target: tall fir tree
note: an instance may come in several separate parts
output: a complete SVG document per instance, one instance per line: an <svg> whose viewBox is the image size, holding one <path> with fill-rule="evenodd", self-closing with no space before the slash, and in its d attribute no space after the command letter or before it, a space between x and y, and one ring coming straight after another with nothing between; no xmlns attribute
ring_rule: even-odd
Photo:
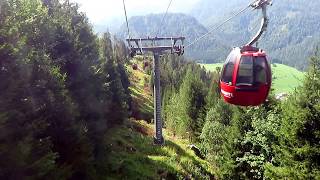
<svg viewBox="0 0 320 180"><path fill-rule="evenodd" d="M319 110L320 104L320 58L318 52L310 61L310 67L303 84L283 105L283 118L278 135L280 144L275 146L276 151L276 155L273 162L267 165L266 176L270 178L284 179L288 178L299 179L320 179L320 163L319 144L320 138L319 134L320 130L320 108Z"/></svg>

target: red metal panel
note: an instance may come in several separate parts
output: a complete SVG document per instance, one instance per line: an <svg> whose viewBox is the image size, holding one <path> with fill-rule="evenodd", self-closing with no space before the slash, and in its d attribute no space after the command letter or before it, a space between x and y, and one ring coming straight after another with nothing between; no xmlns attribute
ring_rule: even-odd
<svg viewBox="0 0 320 180"><path fill-rule="evenodd" d="M240 53L237 57L236 63L235 63L233 75L232 84L228 84L224 82L220 81L221 93L222 96L226 102L231 104L243 106L256 106L262 104L266 99L269 93L271 85L272 77L270 65L266 57L266 53L260 50L258 51L247 51ZM266 84L262 84L250 86L248 85L236 86L236 81L239 67L240 61L242 55L249 56L255 56L264 57L264 61L266 62L267 67L266 71L267 77L267 82Z"/></svg>
<svg viewBox="0 0 320 180"><path fill-rule="evenodd" d="M241 54L238 54L236 58L235 64L234 68L233 77L232 85L235 86L236 85L236 81L239 67L240 62Z"/></svg>

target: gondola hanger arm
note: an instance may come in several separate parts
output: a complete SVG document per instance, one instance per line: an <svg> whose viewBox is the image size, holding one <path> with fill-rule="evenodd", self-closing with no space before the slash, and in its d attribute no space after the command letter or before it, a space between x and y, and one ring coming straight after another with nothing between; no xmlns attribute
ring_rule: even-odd
<svg viewBox="0 0 320 180"><path fill-rule="evenodd" d="M256 1L250 5L253 9L261 9L262 11L262 16L261 25L259 31L257 33L245 46L251 46L257 42L260 38L262 34L266 31L268 24L269 21L267 15L267 6L270 5L270 6L272 5L272 1L270 0L258 0Z"/></svg>

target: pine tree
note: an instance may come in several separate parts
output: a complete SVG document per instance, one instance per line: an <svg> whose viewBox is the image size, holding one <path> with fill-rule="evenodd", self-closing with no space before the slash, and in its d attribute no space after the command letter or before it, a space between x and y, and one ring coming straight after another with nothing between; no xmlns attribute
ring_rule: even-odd
<svg viewBox="0 0 320 180"><path fill-rule="evenodd" d="M117 64L112 50L107 51L110 55L110 64L106 66L105 58L100 62L99 47L97 38L93 33L88 21L84 15L78 12L78 6L68 1L62 2L55 0L42 0L43 4L38 0L17 0L15 1L1 1L0 26L0 94L0 139L1 143L0 156L0 178L5 179L94 179L105 176L106 168L104 167L106 154L104 140L107 129L114 116L120 124L126 117L128 94L128 81L124 67ZM112 49L112 44L108 44L104 49ZM117 109L119 114L113 114ZM114 111L112 107L119 107Z"/></svg>
<svg viewBox="0 0 320 180"><path fill-rule="evenodd" d="M187 73L179 90L179 100L178 105L180 109L181 114L179 124L179 134L183 134L188 133L190 138L195 138L200 132L202 128L203 124L199 122L199 118L203 118L205 102L205 92L203 92L203 86L202 82L199 77L200 76L195 75L190 68Z"/></svg>
<svg viewBox="0 0 320 180"><path fill-rule="evenodd" d="M320 175L319 166L320 168L319 158L320 160L319 151L320 153L319 144L320 136L319 138L320 124L319 120L320 114L320 90L320 60L319 55L316 54L316 56L312 57L310 63L310 67L303 84L288 100L283 106L283 118L278 135L279 139L279 145L275 146L276 152L277 153L273 162L267 165L266 176L272 178L279 178L286 179L284 178L303 179L319 179Z"/></svg>
<svg viewBox="0 0 320 180"><path fill-rule="evenodd" d="M218 101L220 97L220 79L219 72L214 72L212 75L210 82L208 93L208 95L206 97L206 109L209 110L211 108L215 106L215 105Z"/></svg>

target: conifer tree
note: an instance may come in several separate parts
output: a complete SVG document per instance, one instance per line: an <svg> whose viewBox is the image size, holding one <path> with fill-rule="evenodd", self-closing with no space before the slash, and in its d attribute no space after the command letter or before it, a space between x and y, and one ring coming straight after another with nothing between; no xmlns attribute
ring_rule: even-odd
<svg viewBox="0 0 320 180"><path fill-rule="evenodd" d="M279 145L275 146L276 152L277 153L273 162L267 165L266 176L272 178L279 178L283 179L287 178L300 179L320 179L319 144L320 139L319 135L320 129L320 123L319 119L320 115L320 80L320 59L317 53L310 61L310 67L302 86L291 96L283 106L283 118L278 135L279 139Z"/></svg>

